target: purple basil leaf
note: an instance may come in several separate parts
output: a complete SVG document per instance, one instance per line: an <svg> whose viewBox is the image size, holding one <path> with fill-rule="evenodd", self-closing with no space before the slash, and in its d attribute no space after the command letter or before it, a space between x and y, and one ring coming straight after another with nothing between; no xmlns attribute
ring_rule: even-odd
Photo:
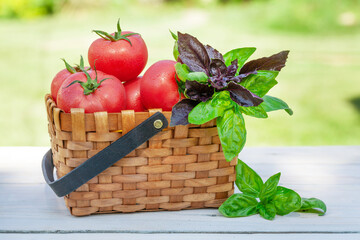
<svg viewBox="0 0 360 240"><path fill-rule="evenodd" d="M232 81L236 83L240 83L243 79L244 78L252 74L257 74L257 71L251 71L253 72L244 73L237 76L231 78L230 81Z"/></svg>
<svg viewBox="0 0 360 240"><path fill-rule="evenodd" d="M230 63L232 64L228 66L227 69L227 74L225 74L229 77L231 77L235 76L236 73L238 68L238 60L236 59Z"/></svg>
<svg viewBox="0 0 360 240"><path fill-rule="evenodd" d="M243 73L238 75L238 77L243 78L244 78L252 74L257 74L257 72L255 69L254 71Z"/></svg>
<svg viewBox="0 0 360 240"><path fill-rule="evenodd" d="M228 85L228 81L226 81L226 77L225 79L222 75L218 75L216 76L211 77L210 76L209 81L212 87L216 88L217 90L221 90L227 87Z"/></svg>
<svg viewBox="0 0 360 240"><path fill-rule="evenodd" d="M188 80L185 82L186 94L190 99L197 101L200 101L205 102L209 99L211 98L214 93L214 88L212 87L210 87L206 84L202 84L196 81L188 81Z"/></svg>
<svg viewBox="0 0 360 240"><path fill-rule="evenodd" d="M210 65L210 72L212 76L216 76L222 74L220 75L225 75L227 72L227 68L225 64L222 60L218 59L212 59Z"/></svg>
<svg viewBox="0 0 360 240"><path fill-rule="evenodd" d="M253 93L244 87L240 85L233 82L230 82L227 89L226 90L230 92L230 98L241 106L246 107L256 106L260 105L263 101L263 99Z"/></svg>
<svg viewBox="0 0 360 240"><path fill-rule="evenodd" d="M258 59L250 61L243 66L240 71L240 74L245 73L246 73L258 70L271 70L280 71L285 65L289 52L290 51L283 51L269 57L265 57Z"/></svg>
<svg viewBox="0 0 360 240"><path fill-rule="evenodd" d="M207 52L210 59L210 60L215 59L219 59L224 62L225 62L223 55L215 49L208 45L206 45L204 46Z"/></svg>
<svg viewBox="0 0 360 240"><path fill-rule="evenodd" d="M224 76L216 76L215 79L221 78L221 82L225 82L224 81L228 83L231 82L240 83L243 79L251 74L257 74L257 71L252 71L254 72L250 72L242 74L235 76L231 75L234 73L232 72L226 74L228 75ZM221 85L221 87L227 86L227 83L226 85L222 84L222 85L218 83L217 85ZM230 65L228 68L228 72L229 71L229 69ZM236 72L236 69L233 70Z"/></svg>
<svg viewBox="0 0 360 240"><path fill-rule="evenodd" d="M189 99L183 99L173 106L172 111L170 126L182 125L186 125L190 123L188 121L188 116L191 111L199 102L200 101L196 101Z"/></svg>
<svg viewBox="0 0 360 240"><path fill-rule="evenodd" d="M239 76L234 76L236 77L233 77L229 80L236 83L240 83L241 82L243 78Z"/></svg>
<svg viewBox="0 0 360 240"><path fill-rule="evenodd" d="M191 71L196 72L203 72L207 74L209 74L208 69L210 62L210 60L207 52L205 48L201 42L196 38L188 34L183 34L179 32L178 33L178 50L180 55L179 55L182 62L188 66Z"/></svg>

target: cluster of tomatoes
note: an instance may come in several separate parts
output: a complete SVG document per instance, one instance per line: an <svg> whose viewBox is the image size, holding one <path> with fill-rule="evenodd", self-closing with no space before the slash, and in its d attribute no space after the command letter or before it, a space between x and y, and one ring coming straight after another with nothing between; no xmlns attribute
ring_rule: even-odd
<svg viewBox="0 0 360 240"><path fill-rule="evenodd" d="M72 67L64 60L66 68L57 73L52 82L51 87L51 93L54 100L57 104L59 108L66 112L70 112L71 108L83 108L86 113L90 113L102 111L113 112L119 112L123 110L145 111L146 109L157 108L162 108L163 111L171 111L172 107L178 102L179 98L178 88L175 77L175 61L169 60L158 61L149 67L143 76L139 76L145 67L148 59L148 51L145 43L140 34L127 31L121 31L118 20L117 31L111 34L101 31L95 31L101 38L96 39L89 48L88 55L89 67L84 67L83 61L75 67Z"/></svg>

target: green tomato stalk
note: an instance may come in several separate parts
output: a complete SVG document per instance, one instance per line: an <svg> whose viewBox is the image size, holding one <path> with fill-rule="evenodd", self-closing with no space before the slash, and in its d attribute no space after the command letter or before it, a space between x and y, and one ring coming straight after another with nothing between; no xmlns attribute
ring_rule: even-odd
<svg viewBox="0 0 360 240"><path fill-rule="evenodd" d="M92 79L87 71L82 67L80 68L82 72L86 75L87 79L87 81L85 82L81 82L83 81L76 80L70 83L66 88L76 83L78 83L83 87L84 91L84 95L88 95L94 92L102 83L104 81L110 78L105 78L98 82L98 77L96 69L94 64L94 70L96 75L94 79Z"/></svg>
<svg viewBox="0 0 360 240"><path fill-rule="evenodd" d="M93 30L93 32L94 32L102 38L109 41L114 42L121 40L125 40L130 43L131 47L133 45L128 37L134 35L141 35L138 33L134 33L122 34L122 31L120 25L120 19L118 19L117 26L117 31L112 35L104 31L98 30Z"/></svg>
<svg viewBox="0 0 360 240"><path fill-rule="evenodd" d="M75 67L71 66L68 62L67 64L66 60L63 58L60 59L65 63L66 68L69 72L73 74L77 72L82 72L82 69L86 68L84 66L84 60L81 54L80 56L80 64L76 64ZM86 69L88 70L91 68Z"/></svg>

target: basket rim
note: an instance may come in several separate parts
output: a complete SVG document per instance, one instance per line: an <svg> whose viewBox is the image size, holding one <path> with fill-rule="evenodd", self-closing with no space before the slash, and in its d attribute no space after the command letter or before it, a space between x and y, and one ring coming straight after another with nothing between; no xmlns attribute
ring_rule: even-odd
<svg viewBox="0 0 360 240"><path fill-rule="evenodd" d="M133 110L123 110L119 112L115 112L111 113L105 111L90 113L85 113L84 108L72 108L72 112L80 112L84 114L86 123L90 123L94 122L95 114L101 113L105 113L108 115L109 121L118 122L117 119L121 119L122 114L133 115L135 119L136 125L137 125L152 115L157 112L161 112L165 117L169 123L168 127L163 130L172 129L176 126L170 126L171 119L172 113L171 111L164 111L160 108L149 109L146 111L141 112L137 112ZM51 95L49 93L45 95L45 100L50 120L56 111L60 119L60 129L64 131L72 131L71 122L72 113L65 113L62 109L58 108L56 104ZM207 123L201 125L191 124L186 125L187 127L192 128L205 128L216 125L214 122L217 119L213 119ZM109 130L114 131L118 131L123 128L120 126L114 126ZM85 124L91 129L93 128L92 124Z"/></svg>

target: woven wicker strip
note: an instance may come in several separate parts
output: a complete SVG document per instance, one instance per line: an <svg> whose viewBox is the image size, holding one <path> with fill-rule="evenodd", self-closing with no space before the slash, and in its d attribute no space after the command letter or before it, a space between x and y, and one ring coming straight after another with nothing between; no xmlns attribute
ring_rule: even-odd
<svg viewBox="0 0 360 240"><path fill-rule="evenodd" d="M222 151L215 120L202 125L193 125L170 127L155 136L109 168L73 192L65 196L65 202L71 213L76 216L81 216L99 213L149 211L190 209L210 207L219 207L234 191L235 169L236 159L230 162L226 162ZM119 113L98 112L93 114L85 114L83 109L72 109L71 113L63 113L48 94L45 98L49 125L48 125L54 164L57 170L57 176L62 177L145 120L160 109L153 109L148 112L135 112L131 110L126 110ZM163 112L170 123L171 112Z"/></svg>

